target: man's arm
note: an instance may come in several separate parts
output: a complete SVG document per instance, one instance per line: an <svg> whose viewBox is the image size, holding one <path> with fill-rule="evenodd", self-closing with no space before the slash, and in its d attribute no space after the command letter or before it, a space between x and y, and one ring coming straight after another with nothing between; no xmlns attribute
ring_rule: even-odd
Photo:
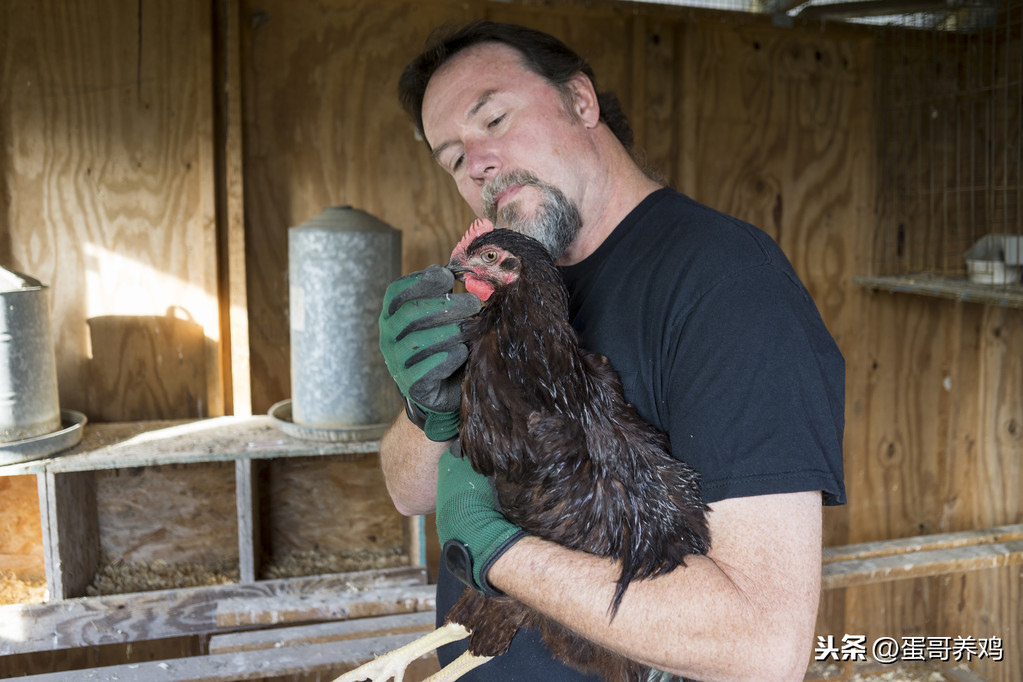
<svg viewBox="0 0 1023 682"><path fill-rule="evenodd" d="M382 438L380 456L387 489L397 510L405 516L432 513L435 508L438 459L452 441L438 442L428 439L422 430L410 421L405 413L401 413Z"/></svg>
<svg viewBox="0 0 1023 682"><path fill-rule="evenodd" d="M821 560L821 496L817 491L730 499L714 503L709 517L712 549L708 555L687 558L687 566L659 578L631 582L615 620L608 624L608 611L618 575L618 566L604 558L573 551L529 535L514 545L489 569L489 583L593 641L633 659L671 673L702 680L802 680L810 655L819 599Z"/></svg>

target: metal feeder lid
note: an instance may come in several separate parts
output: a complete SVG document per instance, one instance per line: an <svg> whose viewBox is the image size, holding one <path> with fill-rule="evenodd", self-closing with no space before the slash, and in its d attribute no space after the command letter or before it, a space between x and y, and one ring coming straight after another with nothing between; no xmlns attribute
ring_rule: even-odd
<svg viewBox="0 0 1023 682"><path fill-rule="evenodd" d="M32 290L46 288L40 281L32 277L14 270L0 266L0 293L5 293L26 290Z"/></svg>
<svg viewBox="0 0 1023 682"><path fill-rule="evenodd" d="M320 214L290 229L294 230L319 229L361 231L359 232L397 232L396 228L366 212L348 205L325 207Z"/></svg>

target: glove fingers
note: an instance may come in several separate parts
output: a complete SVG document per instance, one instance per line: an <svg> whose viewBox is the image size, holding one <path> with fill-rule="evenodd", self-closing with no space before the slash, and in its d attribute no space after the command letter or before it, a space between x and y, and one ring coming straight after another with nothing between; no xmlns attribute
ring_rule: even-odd
<svg viewBox="0 0 1023 682"><path fill-rule="evenodd" d="M384 356L388 369L402 393L427 410L437 410L439 404L449 405L454 402L449 396L437 401L436 397L440 388L439 383L457 373L468 357L468 349L462 340L458 325L449 325L450 329L446 327L436 330L428 330L409 335L395 345L393 353ZM444 394L459 391L460 375L453 389L445 389ZM412 391L415 385L415 396Z"/></svg>
<svg viewBox="0 0 1023 682"><path fill-rule="evenodd" d="M464 342L464 338L460 330L456 325L451 335L438 342L415 350L410 354L405 362L405 368L410 368L422 362L433 355L454 349L457 346L462 346L468 349ZM414 336L408 338L414 341L420 340L420 337ZM427 343L430 341L424 339Z"/></svg>
<svg viewBox="0 0 1023 682"><path fill-rule="evenodd" d="M461 402L461 377L456 375L468 357L468 348L463 344L458 344L445 351L435 354L423 362L433 366L425 370L419 379L409 385L408 394L411 399L426 409L442 412L457 411ZM432 358L438 358L435 362Z"/></svg>
<svg viewBox="0 0 1023 682"><path fill-rule="evenodd" d="M443 299L434 301L419 301L418 306L423 307L436 307L436 311L427 313L409 321L397 335L395 340L400 340L406 335L414 332L441 326L454 322L463 320L478 313L482 307L479 299L474 294L451 294Z"/></svg>
<svg viewBox="0 0 1023 682"><path fill-rule="evenodd" d="M385 293L385 299L389 296L393 296L388 305L388 315L392 315L403 305L411 300L440 297L453 290L454 282L454 276L450 271L440 265L432 265L424 270L412 273L397 280L390 285Z"/></svg>

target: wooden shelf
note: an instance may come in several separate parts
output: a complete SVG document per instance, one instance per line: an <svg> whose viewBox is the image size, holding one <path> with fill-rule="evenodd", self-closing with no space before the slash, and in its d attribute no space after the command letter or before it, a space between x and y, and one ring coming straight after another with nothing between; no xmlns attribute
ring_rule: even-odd
<svg viewBox="0 0 1023 682"><path fill-rule="evenodd" d="M380 440L337 442L325 442L297 439L281 431L268 416L222 417L196 421L150 421L115 423L87 423L80 444L48 458L0 467L0 476L51 472L60 473L205 462L329 455L365 455L379 452Z"/></svg>
<svg viewBox="0 0 1023 682"><path fill-rule="evenodd" d="M252 622L273 620L277 624L358 618L363 614L394 614L434 610L434 587L427 584L425 568L420 567L395 568L267 581L247 585L233 584L81 598L57 602L0 606L0 656L153 640L237 631L238 614L243 614ZM300 611L286 607L307 602L316 606Z"/></svg>
<svg viewBox="0 0 1023 682"><path fill-rule="evenodd" d="M196 421L152 421L85 425L81 442L64 452L42 459L0 467L0 476L35 475L37 479L46 577L50 601L83 597L101 561L96 472L125 469L164 472L163 477L184 465L207 463L233 463L240 583L255 583L261 574L260 560L265 555L260 526L261 512L268 510L269 499L258 483L274 460L315 457L332 458L334 467L360 462L379 453L380 440L332 442L301 440L282 431L269 416L223 417ZM425 546L422 517L387 521L404 525L391 531L400 532L411 566L425 566ZM334 522L329 518L319 520L321 529ZM387 496L383 490L374 499Z"/></svg>
<svg viewBox="0 0 1023 682"><path fill-rule="evenodd" d="M955 277L924 273L911 275L893 276L864 276L854 277L850 280L857 285L899 293L905 293L1007 307L1023 308L1023 286L1017 284L1009 285L987 285L970 282L966 277Z"/></svg>

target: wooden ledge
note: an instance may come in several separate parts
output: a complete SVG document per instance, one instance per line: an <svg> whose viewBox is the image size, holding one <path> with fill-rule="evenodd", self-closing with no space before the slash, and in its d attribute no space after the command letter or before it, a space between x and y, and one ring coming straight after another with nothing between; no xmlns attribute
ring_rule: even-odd
<svg viewBox="0 0 1023 682"><path fill-rule="evenodd" d="M382 654L404 645L421 636L421 631L356 640L340 645L335 642L200 656L34 675L18 678L26 682L84 682L88 681L153 682L231 682L238 680L259 680L284 676L322 674L325 679L356 667Z"/></svg>
<svg viewBox="0 0 1023 682"><path fill-rule="evenodd" d="M251 584L234 584L83 598L39 604L0 606L0 655L48 651L96 645L133 642L187 635L210 634L234 629L218 623L218 609L221 602L230 602L236 610L247 601L258 603L257 612L275 600L299 602L304 601L335 614L346 610L373 609L387 588L400 588L415 591L426 583L426 569L419 567L396 568L258 582ZM308 610L304 617L312 622L320 617ZM356 606L364 601L369 605Z"/></svg>
<svg viewBox="0 0 1023 682"><path fill-rule="evenodd" d="M74 447L48 458L0 467L0 475L16 475L38 473L60 473L249 459L336 455L362 457L379 452L380 440L327 442L299 439L283 432L270 417L265 415L248 417L228 416L192 421L157 421L106 423L90 423L85 426L82 440Z"/></svg>
<svg viewBox="0 0 1023 682"><path fill-rule="evenodd" d="M827 548L823 551L822 588L828 589L969 571L1023 563L1023 524L942 534L938 534Z"/></svg>

